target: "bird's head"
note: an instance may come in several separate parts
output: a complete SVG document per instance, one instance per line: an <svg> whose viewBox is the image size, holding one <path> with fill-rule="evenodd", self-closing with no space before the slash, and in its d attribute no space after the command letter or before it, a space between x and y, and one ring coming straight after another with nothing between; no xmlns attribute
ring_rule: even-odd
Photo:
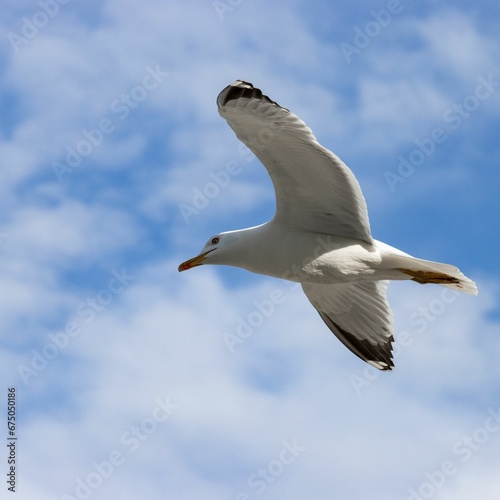
<svg viewBox="0 0 500 500"><path fill-rule="evenodd" d="M208 264L224 265L242 268L257 272L252 264L255 258L259 261L259 256L265 248L266 235L262 234L265 224L241 230L229 231L217 234L209 238L199 255L180 264L178 268L179 272L185 271L197 266Z"/></svg>
<svg viewBox="0 0 500 500"><path fill-rule="evenodd" d="M199 255L184 262L179 265L178 270L180 272L190 269L194 267L206 264L224 264L224 257L228 244L226 235L222 234L218 234L211 237L207 242Z"/></svg>

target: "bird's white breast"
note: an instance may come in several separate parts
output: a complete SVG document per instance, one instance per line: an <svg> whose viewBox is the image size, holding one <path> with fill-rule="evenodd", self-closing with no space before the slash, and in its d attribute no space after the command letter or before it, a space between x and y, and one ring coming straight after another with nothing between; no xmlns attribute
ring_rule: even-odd
<svg viewBox="0 0 500 500"><path fill-rule="evenodd" d="M376 270L381 260L380 253L376 247L364 242L338 237L331 235L297 231L290 228L282 228L272 221L267 224L260 226L247 243L247 251L240 267L256 273L300 282L321 283L338 283L358 281L363 278L367 279L371 270Z"/></svg>

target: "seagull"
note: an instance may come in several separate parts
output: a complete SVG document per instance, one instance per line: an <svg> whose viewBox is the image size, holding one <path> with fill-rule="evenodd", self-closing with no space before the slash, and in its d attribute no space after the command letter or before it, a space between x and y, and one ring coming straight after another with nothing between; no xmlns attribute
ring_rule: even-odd
<svg viewBox="0 0 500 500"><path fill-rule="evenodd" d="M420 284L433 283L473 295L477 294L476 284L452 265L419 259L372 238L366 203L359 184L352 171L332 152L320 145L310 129L299 117L270 99L250 83L238 79L222 90L217 99L218 111L242 142L258 157L270 175L276 195L276 211L273 219L259 226L216 234L209 239L199 255L180 264L179 272L206 264L235 266L256 273L300 283L305 294L327 326L345 346L361 359L380 370L390 370L394 367L392 351L393 335L393 315L386 296L388 280L412 280Z"/></svg>

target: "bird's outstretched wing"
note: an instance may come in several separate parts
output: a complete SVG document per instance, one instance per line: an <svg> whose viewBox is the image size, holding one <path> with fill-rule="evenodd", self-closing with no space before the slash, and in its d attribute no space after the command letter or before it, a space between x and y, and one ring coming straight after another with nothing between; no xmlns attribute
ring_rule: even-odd
<svg viewBox="0 0 500 500"><path fill-rule="evenodd" d="M261 161L271 177L276 195L276 220L285 221L290 228L297 227L301 230L372 242L366 203L357 180L351 170L334 154L319 144L311 131L301 119L264 95L250 83L238 80L221 91L217 99L219 113L226 120L237 136Z"/></svg>
<svg viewBox="0 0 500 500"><path fill-rule="evenodd" d="M387 281L367 281L358 283L338 284L302 284L303 291L332 332L338 337L341 342L360 358L372 365L382 370L391 370L394 365L392 359L393 326L392 313L386 297Z"/></svg>

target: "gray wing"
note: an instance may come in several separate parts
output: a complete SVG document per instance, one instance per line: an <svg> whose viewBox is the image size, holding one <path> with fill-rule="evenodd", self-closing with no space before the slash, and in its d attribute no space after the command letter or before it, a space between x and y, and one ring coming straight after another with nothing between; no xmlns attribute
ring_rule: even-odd
<svg viewBox="0 0 500 500"><path fill-rule="evenodd" d="M292 228L361 240L372 243L366 203L357 180L351 170L334 154L320 145L306 124L295 115L271 100L251 84L238 80L224 89L218 96L217 102L220 115L225 119L241 141L256 155L266 168L272 180L276 195L276 210L275 219L282 221Z"/></svg>
<svg viewBox="0 0 500 500"><path fill-rule="evenodd" d="M369 281L365 282L342 284L313 284L303 283L302 287L307 297L330 329L346 347L363 360L381 370L391 370L394 365L392 359L393 325L392 313L386 297L387 281Z"/></svg>

